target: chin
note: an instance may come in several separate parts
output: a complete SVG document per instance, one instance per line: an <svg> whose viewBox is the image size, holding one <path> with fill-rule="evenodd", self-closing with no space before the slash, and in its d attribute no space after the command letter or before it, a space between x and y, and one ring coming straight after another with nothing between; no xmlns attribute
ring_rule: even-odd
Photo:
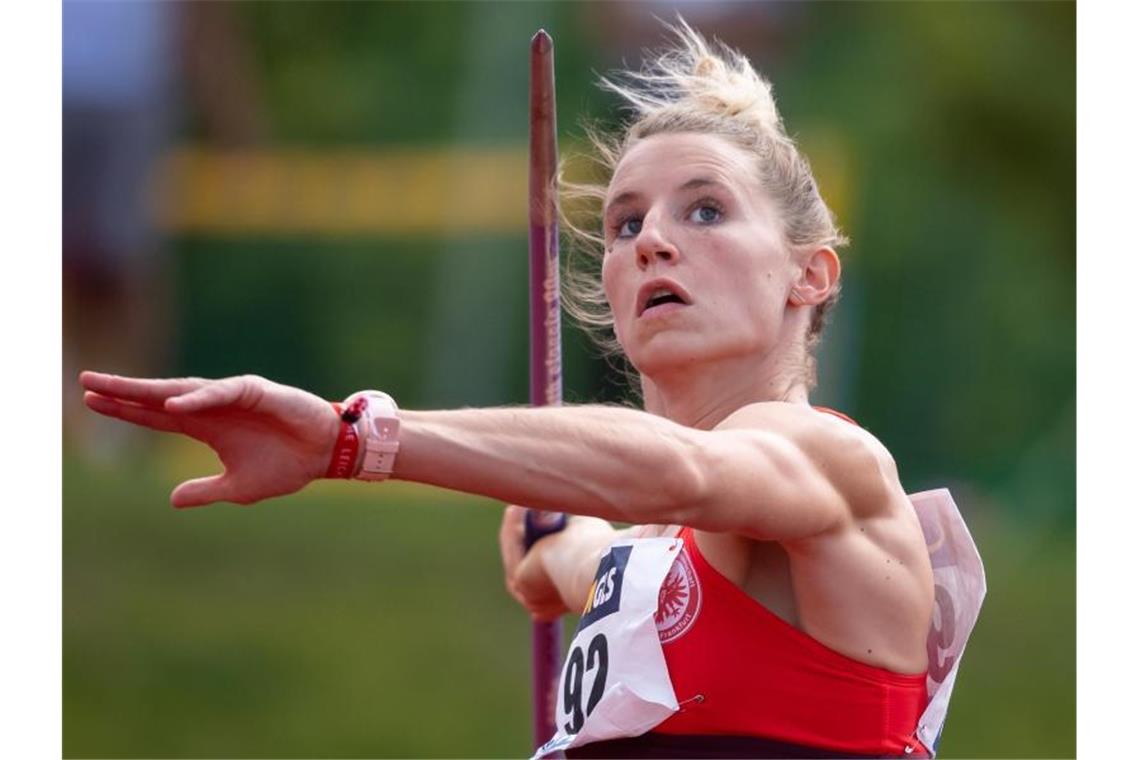
<svg viewBox="0 0 1140 760"><path fill-rule="evenodd" d="M711 338L707 335L686 334L678 331L663 331L652 336L638 345L629 347L626 352L633 366L641 373L651 377L682 369L690 369L703 364L713 364L729 358L739 358L756 353L757 347L749 341L736 340L726 341L722 335Z"/></svg>
<svg viewBox="0 0 1140 760"><path fill-rule="evenodd" d="M645 343L636 346L627 355L637 370L646 375L656 375L673 370L698 366L710 361L714 361L724 353L724 346L712 345L707 339L703 340L699 336L689 335L660 333L651 337Z"/></svg>

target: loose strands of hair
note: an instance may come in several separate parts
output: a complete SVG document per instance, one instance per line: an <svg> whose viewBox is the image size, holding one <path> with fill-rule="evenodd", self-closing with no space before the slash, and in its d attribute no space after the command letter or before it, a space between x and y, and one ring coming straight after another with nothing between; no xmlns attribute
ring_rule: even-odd
<svg viewBox="0 0 1140 760"><path fill-rule="evenodd" d="M746 56L716 40L711 44L678 16L676 24L666 24L674 45L656 53L649 53L642 69L617 72L599 79L600 88L618 95L630 116L616 133L586 123L585 132L596 154L589 157L604 181L572 183L559 173L564 229L568 239L563 301L568 314L584 328L608 360L615 359L631 382L639 376L628 363L613 331L613 317L602 287L600 272L606 246L599 222L608 184L619 161L636 142L657 134L691 132L721 136L754 155L760 182L780 209L785 242L794 249L830 247L836 250L848 243L820 194L809 165L785 130L769 82L757 73ZM827 300L814 308L805 343L804 379L810 390L816 379L813 351L817 347L829 312L840 295L837 285ZM635 391L641 383L630 382Z"/></svg>

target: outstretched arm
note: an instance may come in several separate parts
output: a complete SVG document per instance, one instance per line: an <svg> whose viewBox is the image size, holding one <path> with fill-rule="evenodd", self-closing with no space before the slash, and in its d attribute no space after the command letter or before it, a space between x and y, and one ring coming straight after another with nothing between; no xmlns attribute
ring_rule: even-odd
<svg viewBox="0 0 1140 760"><path fill-rule="evenodd" d="M792 404L753 404L735 413L711 431L693 429L647 413L620 407L588 406L401 412L400 448L394 476L539 508L637 524L685 524L702 530L727 531L766 540L796 539L823 532L851 515L853 499L863 506L886 502L882 487L886 462L849 426ZM185 433L214 447L226 469L223 474L181 484L171 496L176 506L192 506L222 500L244 503L293 492L325 472L340 423L329 403L309 393L250 375L222 380L140 380L84 372L87 404L96 411L155 429Z"/></svg>
<svg viewBox="0 0 1140 760"><path fill-rule="evenodd" d="M399 478L482 495L535 508L634 523L665 523L685 502L699 476L690 449L697 444L695 431L663 418L629 408L609 406L566 406L562 407L469 409L442 411L401 411L400 453L393 475Z"/></svg>
<svg viewBox="0 0 1140 760"><path fill-rule="evenodd" d="M665 419L630 409L585 406L535 409L515 408L423 412L401 411L400 449L394 477L554 510L631 521L629 515L653 514L671 508L679 494L685 493L684 428ZM217 452L226 470L222 474L185 482L172 493L172 503L181 507L224 501L246 504L295 491L325 473L340 422L330 404L315 395L253 375L211 381L197 378L152 380L85 372L80 377L87 405L96 412L161 431L182 433L206 443Z"/></svg>
<svg viewBox="0 0 1140 760"><path fill-rule="evenodd" d="M649 413L621 407L593 406L463 410L401 413L401 450L394 475L402 478L484 495L510 503L640 525L681 524L708 531L736 533L760 540L795 540L821 534L854 518L881 512L901 493L892 459L873 437L855 426L798 404L753 403L732 414L712 430L693 429Z"/></svg>

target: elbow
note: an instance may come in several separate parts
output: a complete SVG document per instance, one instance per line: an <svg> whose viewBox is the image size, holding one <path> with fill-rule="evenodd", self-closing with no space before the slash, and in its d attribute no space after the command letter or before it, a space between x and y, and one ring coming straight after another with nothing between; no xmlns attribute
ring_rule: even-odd
<svg viewBox="0 0 1140 760"><path fill-rule="evenodd" d="M641 450L639 454L644 455L635 471L623 469L601 491L594 494L598 502L606 504L606 518L638 525L654 525L685 524L708 498L711 479L706 463L712 459L705 443L707 432L678 427L660 434L654 445Z"/></svg>
<svg viewBox="0 0 1140 760"><path fill-rule="evenodd" d="M704 505L709 500L713 481L713 456L705 439L706 434L700 431L685 431L698 433L694 435L685 435L675 445L666 467L662 468L657 479L660 491L657 511L659 512L651 522L658 524L691 525L695 516L705 513Z"/></svg>

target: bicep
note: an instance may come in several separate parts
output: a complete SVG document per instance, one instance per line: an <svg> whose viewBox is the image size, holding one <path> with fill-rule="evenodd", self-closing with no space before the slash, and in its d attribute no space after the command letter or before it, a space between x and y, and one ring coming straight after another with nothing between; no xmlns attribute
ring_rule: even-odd
<svg viewBox="0 0 1140 760"><path fill-rule="evenodd" d="M698 449L701 489L687 509L686 523L698 529L737 533L759 540L791 541L818 535L850 522L853 515L885 507L888 499L882 456L865 436L809 420L805 425L794 419L770 424L763 428L752 426L708 431Z"/></svg>

